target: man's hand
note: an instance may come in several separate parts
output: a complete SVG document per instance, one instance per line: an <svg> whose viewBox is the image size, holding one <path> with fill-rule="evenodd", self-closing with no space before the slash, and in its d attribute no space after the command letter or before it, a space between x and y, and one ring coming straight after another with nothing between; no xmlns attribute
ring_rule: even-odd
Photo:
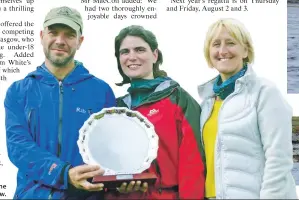
<svg viewBox="0 0 299 200"><path fill-rule="evenodd" d="M135 185L135 181L131 181L129 185L128 184L128 187L126 182L122 183L121 187L116 189L118 190L116 191L119 191L121 193L127 193L140 191L142 192L146 192L148 189L148 183L146 182L143 183L141 188L141 181L137 181Z"/></svg>
<svg viewBox="0 0 299 200"><path fill-rule="evenodd" d="M70 184L79 189L83 189L89 191L99 191L103 190L104 184L100 183L96 184L93 184L87 181L87 179L91 178L97 175L103 175L105 171L98 166L88 165L81 165L70 169L68 173L68 180Z"/></svg>

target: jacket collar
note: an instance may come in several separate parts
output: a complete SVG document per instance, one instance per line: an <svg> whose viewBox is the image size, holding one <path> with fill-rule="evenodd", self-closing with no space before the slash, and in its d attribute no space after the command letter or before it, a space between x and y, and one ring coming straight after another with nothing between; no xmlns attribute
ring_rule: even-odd
<svg viewBox="0 0 299 200"><path fill-rule="evenodd" d="M214 78L203 84L198 86L198 93L200 98L203 99L211 98L215 96L213 89L214 82L215 82L217 77L214 77ZM252 68L252 66L248 64L248 68L244 76L235 81L237 82L236 83L235 90L237 90L239 89L244 85L250 84L256 77L256 74Z"/></svg>
<svg viewBox="0 0 299 200"><path fill-rule="evenodd" d="M171 79L167 80L166 80L158 85L154 91L150 96L149 98L150 98L156 95L157 94L162 92L170 88L174 88L179 86L179 84L175 81ZM128 108L131 108L132 100L131 101L131 96L132 95L129 94L125 95L122 99L122 101L126 104ZM158 100L160 100L160 98L155 99ZM164 96L162 95L161 95L162 97Z"/></svg>
<svg viewBox="0 0 299 200"><path fill-rule="evenodd" d="M81 62L77 61L75 61L75 65L74 69L61 81L65 84L74 84L90 78L94 76L88 73L90 72L85 68ZM28 74L26 77L29 77L34 78L46 84L51 85L56 84L59 82L55 76L49 71L44 62L41 66L38 66L36 70Z"/></svg>

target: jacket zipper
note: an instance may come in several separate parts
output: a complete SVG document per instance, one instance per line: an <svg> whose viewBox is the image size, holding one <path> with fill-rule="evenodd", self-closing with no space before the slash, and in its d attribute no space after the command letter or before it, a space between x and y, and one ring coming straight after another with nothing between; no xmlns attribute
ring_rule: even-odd
<svg viewBox="0 0 299 200"><path fill-rule="evenodd" d="M62 119L63 103L63 92L64 94L63 88L62 81L58 81L59 85L59 119L58 136L58 147L57 156L60 157L61 152L61 148L62 132ZM50 193L48 197L48 199L52 199L53 193L54 193L54 189L52 188ZM74 71L76 67L75 67L64 79L68 77ZM50 74L54 75L51 73L50 73ZM76 66L76 61L75 64Z"/></svg>
<svg viewBox="0 0 299 200"><path fill-rule="evenodd" d="M64 93L63 89L63 85L61 81L59 81L59 119L58 136L58 150L57 154L59 158L61 154L61 150L62 134L62 121L63 119L62 120L63 115L62 117L63 111L62 113L63 109L63 93Z"/></svg>
<svg viewBox="0 0 299 200"><path fill-rule="evenodd" d="M61 81L59 81L59 119L58 136L58 146L57 155L59 158L61 154L61 150L62 134L62 117L63 111L62 113L63 109L63 96L64 92L63 89L63 85ZM48 197L48 199L52 199L54 191L54 188L52 188Z"/></svg>
<svg viewBox="0 0 299 200"><path fill-rule="evenodd" d="M220 118L222 109L225 103L231 98L236 95L240 92L240 88L239 90L237 90L229 95L224 101L223 99L223 102L219 110L218 117L218 128L216 138L216 144L214 148L214 164L215 162L216 157L215 155L215 151L217 154L217 149L219 144L218 141L219 132L220 122ZM219 184L217 185L220 185L221 196L223 200L224 198L224 194L222 186L224 184ZM221 183L222 183L223 178L222 175L222 168L220 165L220 176L222 177L219 177L221 181ZM223 155L219 150L220 154L220 161L222 164L223 156ZM218 198L217 195L217 188L216 191L216 198ZM216 172L216 169L214 169L214 172ZM216 173L215 176L216 178Z"/></svg>
<svg viewBox="0 0 299 200"><path fill-rule="evenodd" d="M234 96L239 93L240 89L239 90L234 92L227 97L223 102L219 110L218 117L218 128L216 136L216 141L214 149L214 163L217 163L215 162L218 145L218 140L219 130L218 132L220 125L219 118L220 120L220 114L223 106L228 99L233 97ZM212 105L209 111L209 115L208 116L204 121L201 131L202 134L201 135L202 146L204 147L203 136L203 129L205 124L210 117L213 109ZM213 97L212 100L211 104L214 105L215 101L215 97ZM220 168L221 180L223 179L222 176L222 170L220 165ZM221 187L220 191L223 199L223 191ZM222 155L220 152L220 161L222 161ZM216 169L214 169L215 174L215 178L216 176L217 178ZM217 194L217 188L215 188L216 190L216 196L218 199Z"/></svg>
<svg viewBox="0 0 299 200"><path fill-rule="evenodd" d="M214 163L216 163L215 161L216 157L215 154L217 154L217 149L222 147L221 146L220 144L220 147L218 147L219 145L219 141L218 143L219 137L218 139L219 134L220 120L219 121L220 117L221 111L223 107L223 106L229 97L233 96L234 95L229 95L223 102L219 110L218 117L218 126L216 138L216 144L214 148ZM222 168L220 165L219 169L220 173L219 179L221 180L220 183L222 183L223 178L222 175ZM221 194L221 199L225 198L223 197L224 195L222 185L223 184L218 184L221 189L220 188ZM222 163L223 158L222 158L223 156L221 152L221 148L219 151L220 157L220 163ZM218 199L217 194L217 189L216 192L216 196ZM213 170L216 172L216 169ZM215 164L214 165L215 167Z"/></svg>

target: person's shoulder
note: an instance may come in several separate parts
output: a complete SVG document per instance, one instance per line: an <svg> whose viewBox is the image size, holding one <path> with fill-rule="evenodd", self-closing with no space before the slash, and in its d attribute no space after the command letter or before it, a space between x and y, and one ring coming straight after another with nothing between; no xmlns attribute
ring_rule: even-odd
<svg viewBox="0 0 299 200"><path fill-rule="evenodd" d="M256 80L256 87L255 92L253 92L256 96L257 101L256 102L259 108L264 108L265 106L269 106L275 108L275 109L279 108L283 108L284 111L288 111L292 116L292 108L289 104L282 92L276 84L275 82L263 77L258 77Z"/></svg>
<svg viewBox="0 0 299 200"><path fill-rule="evenodd" d="M104 80L93 75L93 77L91 79L92 82L91 83L90 82L91 86L96 87L102 87L100 88L104 89L102 88L109 89L111 88L109 84L107 83L109 82L104 81Z"/></svg>
<svg viewBox="0 0 299 200"><path fill-rule="evenodd" d="M189 94L187 91L188 90L186 90L181 86L180 85L176 87L178 91L178 92L186 94L190 95Z"/></svg>
<svg viewBox="0 0 299 200"><path fill-rule="evenodd" d="M276 84L272 81L266 78L262 77L256 77L255 81L255 85L257 89L261 92L265 92L269 93L274 92L278 92L279 90Z"/></svg>
<svg viewBox="0 0 299 200"><path fill-rule="evenodd" d="M29 77L25 77L25 78L18 80L15 81L9 86L7 91L9 92L9 91L13 92L22 93L26 92L26 91L31 88L29 87L32 85L32 81L34 81Z"/></svg>
<svg viewBox="0 0 299 200"><path fill-rule="evenodd" d="M252 88L253 91L252 92L257 99L256 103L268 102L265 104L270 105L271 105L276 102L277 103L278 102L281 104L279 105L284 105L288 108L290 107L284 96L282 92L279 88L274 81L268 79L263 77L257 77L255 83L255 87Z"/></svg>
<svg viewBox="0 0 299 200"><path fill-rule="evenodd" d="M13 99L19 101L23 101L25 98L28 92L28 91L32 91L33 83L34 80L31 78L27 76L25 78L18 80L14 81L7 89L6 92L6 96L5 98L9 99Z"/></svg>
<svg viewBox="0 0 299 200"><path fill-rule="evenodd" d="M177 90L176 94L183 97L188 98L193 98L186 89L185 90L182 86L178 85L176 87L176 92Z"/></svg>
<svg viewBox="0 0 299 200"><path fill-rule="evenodd" d="M92 74L92 79L95 84L108 85L108 83L102 79L93 75Z"/></svg>
<svg viewBox="0 0 299 200"><path fill-rule="evenodd" d="M257 76L256 79L256 84L257 82L260 86L271 87L276 87L276 84L272 81L271 80L264 77Z"/></svg>
<svg viewBox="0 0 299 200"><path fill-rule="evenodd" d="M178 84L175 88L174 92L171 94L178 104L188 104L192 102L193 103L198 104L198 102L196 100L185 88Z"/></svg>

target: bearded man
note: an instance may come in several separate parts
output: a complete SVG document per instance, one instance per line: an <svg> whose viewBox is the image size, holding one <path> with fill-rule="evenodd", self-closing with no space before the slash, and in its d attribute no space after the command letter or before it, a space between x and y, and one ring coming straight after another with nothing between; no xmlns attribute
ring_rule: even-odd
<svg viewBox="0 0 299 200"><path fill-rule="evenodd" d="M6 133L8 156L12 163L18 168L17 183L14 199L88 199L100 199L104 184L92 184L87 180L93 176L104 174L103 170L98 166L84 165L77 144L79 130L92 113L100 111L102 108L115 106L115 97L109 85L102 80L97 78L88 72L81 62L74 60L74 56L84 40L83 34L83 24L81 15L77 10L67 7L52 8L46 16L43 24L44 29L39 33L45 56L45 62L35 70L27 75L24 79L14 82L8 89L4 103L6 118Z"/></svg>

